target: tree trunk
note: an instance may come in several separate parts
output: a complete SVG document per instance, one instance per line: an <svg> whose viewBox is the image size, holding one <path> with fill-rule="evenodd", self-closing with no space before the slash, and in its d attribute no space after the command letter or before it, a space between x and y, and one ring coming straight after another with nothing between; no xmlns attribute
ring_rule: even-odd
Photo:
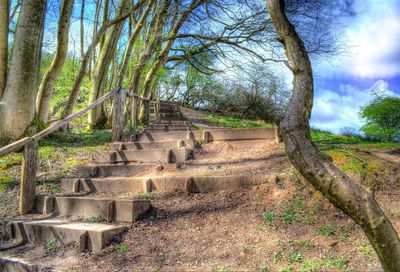
<svg viewBox="0 0 400 272"><path fill-rule="evenodd" d="M70 21L71 16L73 8L74 0L63 0L62 2L59 20L58 24L57 41L57 46L55 55L53 60L49 68L44 75L44 76L40 85L36 103L37 116L42 123L47 124L49 113L49 107L55 83L56 80L61 70L67 56L68 50L68 41Z"/></svg>
<svg viewBox="0 0 400 272"><path fill-rule="evenodd" d="M79 92L81 86L89 63L91 59L92 54L94 54L96 47L105 33L107 29L115 24L121 23L123 21L129 16L129 14L125 14L112 20L102 25L93 38L91 44L90 44L82 61L80 69L74 81L72 89L69 96L67 104L62 114L62 118L69 116L72 112L78 96Z"/></svg>
<svg viewBox="0 0 400 272"><path fill-rule="evenodd" d="M0 0L0 100L2 96L6 85L7 72L8 56L8 43L9 21L9 0Z"/></svg>
<svg viewBox="0 0 400 272"><path fill-rule="evenodd" d="M150 12L155 1L156 0L150 0L145 10L136 24L134 28L133 33L131 33L125 52L122 62L120 70L118 76L116 87L122 87L123 81L124 80L129 61L131 57L134 44L144 24L144 22Z"/></svg>
<svg viewBox="0 0 400 272"><path fill-rule="evenodd" d="M165 64L167 56L175 40L176 39L172 38L167 40L159 54L155 62L147 74L145 79L143 92L143 96L150 99L151 92L153 88L153 84L157 74L162 66ZM181 14L176 22L168 34L169 38L175 36L178 32L183 24L189 16L193 10L195 10L198 6L202 4L202 0L192 0L188 8ZM144 121L144 117L145 113L143 107L141 107L139 117L140 121Z"/></svg>
<svg viewBox="0 0 400 272"><path fill-rule="evenodd" d="M97 99L102 95L106 81L106 77L113 54L117 45L118 40L123 26L123 22L115 25L111 27L110 33L107 34L103 44L101 44L101 48L99 58L96 63L96 67L94 69L93 82L93 86L91 92L89 96L89 103L91 103ZM102 105L95 108L89 112L88 117L88 123L90 129L97 125L103 115L103 110ZM116 13L119 17L125 11L128 6L128 0L121 0L117 8Z"/></svg>
<svg viewBox="0 0 400 272"><path fill-rule="evenodd" d="M83 59L85 54L84 45L84 22L85 4L85 0L82 0L81 5L80 22L80 46L81 58Z"/></svg>
<svg viewBox="0 0 400 272"><path fill-rule="evenodd" d="M375 200L373 192L369 191L360 184L352 180L337 168L333 163L320 153L311 140L309 122L313 99L313 78L311 64L304 44L284 12L284 0L267 0L267 6L278 35L278 41L283 44L289 63L290 68L294 76L293 85L293 94L286 114L280 125L282 136L286 146L286 151L292 163L311 184L328 198L330 202L352 218L364 231L374 248L385 271L400 271L400 242L397 233L390 222L386 217Z"/></svg>
<svg viewBox="0 0 400 272"><path fill-rule="evenodd" d="M40 64L41 46L44 27L44 23L46 4L46 0L25 0L22 4L16 30L10 67L7 78L6 87L0 105L0 138L17 138L21 136L32 122L35 112L35 98L37 93L38 77Z"/></svg>

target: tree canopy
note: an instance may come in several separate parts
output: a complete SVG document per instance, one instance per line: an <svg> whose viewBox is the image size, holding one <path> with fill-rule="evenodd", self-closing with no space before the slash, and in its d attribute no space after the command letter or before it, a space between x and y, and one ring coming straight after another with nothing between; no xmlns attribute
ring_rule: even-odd
<svg viewBox="0 0 400 272"><path fill-rule="evenodd" d="M366 124L362 127L362 131L368 136L379 139L387 141L399 140L400 134L400 98L396 97L376 97L371 103L363 108L360 113L361 117L366 120Z"/></svg>

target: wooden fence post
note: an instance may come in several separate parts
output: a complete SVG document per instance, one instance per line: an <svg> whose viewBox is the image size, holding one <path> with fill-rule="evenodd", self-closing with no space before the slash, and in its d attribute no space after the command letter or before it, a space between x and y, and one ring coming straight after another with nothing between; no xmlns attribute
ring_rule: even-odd
<svg viewBox="0 0 400 272"><path fill-rule="evenodd" d="M132 127L133 127L137 128L139 123L139 112L138 107L139 109L138 97L134 95L133 97L132 95L132 104L131 117L131 121Z"/></svg>
<svg viewBox="0 0 400 272"><path fill-rule="evenodd" d="M34 207L35 200L36 196L36 174L38 162L38 142L34 141L24 146L21 173L20 196L20 202L19 211L21 215L29 213Z"/></svg>
<svg viewBox="0 0 400 272"><path fill-rule="evenodd" d="M154 103L154 107L155 119L157 122L159 119L159 101L155 101Z"/></svg>
<svg viewBox="0 0 400 272"><path fill-rule="evenodd" d="M144 104L144 120L145 124L149 124L150 118L150 100L143 100Z"/></svg>
<svg viewBox="0 0 400 272"><path fill-rule="evenodd" d="M112 141L120 141L123 133L124 125L124 110L126 94L124 90L119 90L114 96L113 104L112 121Z"/></svg>

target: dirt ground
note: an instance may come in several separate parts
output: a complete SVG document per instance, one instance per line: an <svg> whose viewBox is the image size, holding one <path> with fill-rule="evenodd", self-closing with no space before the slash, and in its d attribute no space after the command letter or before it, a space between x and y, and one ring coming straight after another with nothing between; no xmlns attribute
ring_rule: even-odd
<svg viewBox="0 0 400 272"><path fill-rule="evenodd" d="M283 153L282 148L265 145L238 146L232 149L230 145L220 144L206 144L196 155L197 160L177 171L178 175L194 175L198 173L214 175L248 174L263 175L273 174L280 176L277 180L246 190L230 190L205 194L194 194L190 195L182 193L153 194L153 203L156 208L152 216L140 222L134 224L120 242L127 251L123 253L112 246L98 254L88 253L80 257L79 265L71 265L71 271L380 271L381 269L376 257L365 236L355 223L340 211L335 208L296 173L291 167ZM393 178L382 182L376 178L377 198L396 228L400 231L400 191L397 185L400 180L398 172L400 166L392 163Z"/></svg>
<svg viewBox="0 0 400 272"><path fill-rule="evenodd" d="M130 226L127 233L115 240L113 244L100 253L77 253L76 246L61 248L52 253L46 253L45 246L37 250L46 256L41 261L55 263L67 271L216 271L220 272L241 271L382 271L378 261L366 237L357 225L339 210L333 207L320 193L316 191L293 169L284 153L283 147L259 141L240 143L208 143L194 153L194 160L173 171L164 171L162 175L186 176L205 175L229 175L278 176L264 184L245 190L228 190L204 194L190 194L179 192L165 194L153 193L149 197L153 199L154 211L146 218ZM400 153L395 149L384 149L374 150L361 148L355 151L355 156L366 163L367 174L360 176L350 171L349 175L362 183L375 189L378 201L398 231L400 230ZM21 252L28 251L31 247L17 249ZM335 163L340 164L340 158L333 157Z"/></svg>

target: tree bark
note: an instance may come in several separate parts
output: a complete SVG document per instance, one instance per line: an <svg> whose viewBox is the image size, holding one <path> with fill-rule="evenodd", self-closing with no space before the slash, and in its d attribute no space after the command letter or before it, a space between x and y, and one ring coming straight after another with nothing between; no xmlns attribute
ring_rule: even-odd
<svg viewBox="0 0 400 272"><path fill-rule="evenodd" d="M20 13L17 25L10 67L7 77L6 87L0 105L0 139L18 138L22 135L31 123L34 117L35 111L35 98L37 93L38 77L40 62L42 39L46 6L46 0L25 0L22 4Z"/></svg>
<svg viewBox="0 0 400 272"><path fill-rule="evenodd" d="M84 27L84 22L85 4L85 0L82 0L81 5L80 22L80 46L81 58L83 59L85 54L84 45L84 32L85 34Z"/></svg>
<svg viewBox="0 0 400 272"><path fill-rule="evenodd" d="M33 142L28 144L24 147L22 164L21 169L21 176L20 203L19 210L20 214L26 214L30 212L34 208L34 204L36 196L36 174L38 163L38 142Z"/></svg>
<svg viewBox="0 0 400 272"><path fill-rule="evenodd" d="M147 74L144 83L143 96L150 99L151 92L153 88L153 84L156 76L160 69L165 63L167 59L167 56L175 40L174 36L176 35L193 10L194 10L204 2L201 0L192 0L188 8L180 15L178 20L177 20L168 34L168 36L173 38L168 39L159 53L155 62ZM139 117L140 121L144 121L145 114L143 106L141 108Z"/></svg>
<svg viewBox="0 0 400 272"><path fill-rule="evenodd" d="M289 62L289 66L294 76L293 83L293 92L288 109L283 120L280 125L281 134L286 146L286 151L291 161L305 179L328 198L330 202L352 218L364 231L374 248L385 271L400 271L400 243L398 235L391 223L382 211L374 198L374 194L360 184L354 181L342 172L329 160L323 156L311 140L309 122L313 100L313 78L311 64L304 44L284 12L284 0L267 0L267 5L278 35L278 41L283 44Z"/></svg>
<svg viewBox="0 0 400 272"><path fill-rule="evenodd" d="M8 56L8 43L9 21L9 0L0 0L0 100L2 96L6 85L7 72Z"/></svg>
<svg viewBox="0 0 400 272"><path fill-rule="evenodd" d="M74 0L63 0L61 6L60 17L59 17L57 37L57 46L55 55L53 60L49 68L44 75L44 76L40 85L36 103L37 117L42 123L47 124L48 120L49 112L49 106L51 101L51 97L54 89L55 82L61 70L67 56L68 50L69 32L70 20L73 8Z"/></svg>
<svg viewBox="0 0 400 272"><path fill-rule="evenodd" d="M122 62L120 70L118 76L116 87L122 87L129 61L131 57L134 44L144 24L144 22L151 10L155 1L156 0L150 0L145 10L136 24L133 31L130 35L130 37L125 52Z"/></svg>
<svg viewBox="0 0 400 272"><path fill-rule="evenodd" d="M111 27L110 33L107 34L105 40L100 45L100 53L99 58L96 63L94 70L93 79L93 86L89 96L89 103L93 102L101 96L103 92L106 81L106 77L113 54L117 45L118 40L124 23L119 23ZM103 110L102 105L95 108L89 112L88 117L88 123L90 129L97 125L103 114ZM119 17L125 11L128 6L128 0L121 0L117 8L116 13Z"/></svg>
<svg viewBox="0 0 400 272"><path fill-rule="evenodd" d="M80 69L74 81L72 89L69 96L67 104L61 116L63 118L71 114L77 98L89 63L91 59L92 54L94 54L96 47L107 30L107 29L115 24L118 24L125 20L130 14L125 14L123 15L103 24L97 32L88 48L82 61Z"/></svg>

